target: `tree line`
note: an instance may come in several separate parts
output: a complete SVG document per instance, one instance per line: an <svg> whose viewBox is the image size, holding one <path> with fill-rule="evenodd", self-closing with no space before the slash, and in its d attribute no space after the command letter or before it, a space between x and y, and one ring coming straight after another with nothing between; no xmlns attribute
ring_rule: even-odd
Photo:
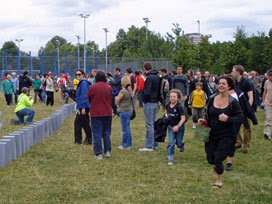
<svg viewBox="0 0 272 204"><path fill-rule="evenodd" d="M265 32L258 32L249 36L246 31L244 26L238 26L233 35L234 41L214 42L210 42L208 35L202 35L202 41L198 44L194 44L189 41L179 24L174 23L171 32L164 35L148 30L144 27L138 28L132 25L127 31L120 29L117 34L115 41L108 45L108 57L110 62L119 62L138 59L159 58L163 58L171 60L174 65L182 65L185 70L192 69L208 70L214 73L221 74L229 71L234 64L242 64L248 71L253 69L263 74L268 69L272 68L272 28L266 36ZM56 53L57 43L59 40L60 52L75 56L79 45L70 43L64 38L60 36L55 36L37 51L40 57L43 52L47 55ZM9 41L4 43L0 51L1 56L5 55L18 56L18 48L14 42ZM86 45L86 51L92 55L99 56L105 58L105 49L100 50L98 45L93 41L88 41ZM83 44L79 44L81 56L83 56ZM29 54L21 51L21 56L26 56ZM146 38L147 31L147 40Z"/></svg>

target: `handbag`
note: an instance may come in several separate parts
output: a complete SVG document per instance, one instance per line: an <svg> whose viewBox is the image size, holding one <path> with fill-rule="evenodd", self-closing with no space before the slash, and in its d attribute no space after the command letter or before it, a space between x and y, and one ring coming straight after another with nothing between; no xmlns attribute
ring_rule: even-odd
<svg viewBox="0 0 272 204"><path fill-rule="evenodd" d="M132 120L136 117L136 113L133 100L133 97L131 97L132 110L132 114L130 118L130 120Z"/></svg>
<svg viewBox="0 0 272 204"><path fill-rule="evenodd" d="M195 133L194 137L199 140L203 142L208 142L209 140L210 133L211 129L208 127L200 125L197 124L196 126Z"/></svg>

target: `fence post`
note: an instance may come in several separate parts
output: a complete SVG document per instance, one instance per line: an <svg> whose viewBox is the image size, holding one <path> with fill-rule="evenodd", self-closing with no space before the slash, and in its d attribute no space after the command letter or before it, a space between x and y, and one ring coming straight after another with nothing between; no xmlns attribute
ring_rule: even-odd
<svg viewBox="0 0 272 204"><path fill-rule="evenodd" d="M42 71L41 69L42 74L44 74L44 70L45 72L44 67L44 61L45 53L43 49L42 54L42 60L41 58L42 62L41 65Z"/></svg>
<svg viewBox="0 0 272 204"><path fill-rule="evenodd" d="M64 56L64 73L66 73L68 68L67 55L67 53L65 53Z"/></svg>
<svg viewBox="0 0 272 204"><path fill-rule="evenodd" d="M55 75L59 76L57 74L57 64L56 60L57 60L56 54L55 52L53 57L54 69L54 75L57 76Z"/></svg>
<svg viewBox="0 0 272 204"><path fill-rule="evenodd" d="M18 51L18 55L17 68L18 73L20 76L20 51Z"/></svg>
<svg viewBox="0 0 272 204"><path fill-rule="evenodd" d="M4 62L4 66L7 73L8 70L8 57L6 53L5 52Z"/></svg>
<svg viewBox="0 0 272 204"><path fill-rule="evenodd" d="M32 60L31 51L29 51L29 66L30 72L30 76L32 76L32 70L33 66L32 68L33 64L32 66Z"/></svg>

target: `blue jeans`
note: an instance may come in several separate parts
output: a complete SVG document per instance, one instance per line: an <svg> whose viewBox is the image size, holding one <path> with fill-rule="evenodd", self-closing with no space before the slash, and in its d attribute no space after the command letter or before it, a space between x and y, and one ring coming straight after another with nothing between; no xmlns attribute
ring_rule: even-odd
<svg viewBox="0 0 272 204"><path fill-rule="evenodd" d="M146 133L146 137L145 146L143 147L147 148L152 149L159 146L159 143L155 141L154 132L154 125L156 117L157 105L159 104L155 103L144 103L143 106L145 119Z"/></svg>
<svg viewBox="0 0 272 204"><path fill-rule="evenodd" d="M132 140L130 126L130 118L132 114L132 112L120 112L120 117L122 128L123 137L122 140L122 146L125 148L131 147L132 145Z"/></svg>
<svg viewBox="0 0 272 204"><path fill-rule="evenodd" d="M43 89L41 94L42 98L42 103L45 103L46 101L46 91L44 90Z"/></svg>
<svg viewBox="0 0 272 204"><path fill-rule="evenodd" d="M91 123L93 134L93 145L94 153L96 156L102 154L103 151L102 146L102 140L103 138L104 149L104 153L108 152L107 151L111 152L111 142L110 138L111 132L112 116L108 116L106 117L91 117Z"/></svg>
<svg viewBox="0 0 272 204"><path fill-rule="evenodd" d="M183 148L184 146L183 135L184 137L184 126L181 126L178 131L179 132L173 132L172 127L170 126L168 126L168 134L169 140L167 148L167 156L169 160L174 160L174 156L175 144L177 144L178 148Z"/></svg>
<svg viewBox="0 0 272 204"><path fill-rule="evenodd" d="M26 120L27 123L32 123L35 113L35 111L30 109L24 108L26 109L23 109L19 111L16 112L17 118L18 116L18 122L21 123L19 124L24 123L24 117L27 116L28 116Z"/></svg>

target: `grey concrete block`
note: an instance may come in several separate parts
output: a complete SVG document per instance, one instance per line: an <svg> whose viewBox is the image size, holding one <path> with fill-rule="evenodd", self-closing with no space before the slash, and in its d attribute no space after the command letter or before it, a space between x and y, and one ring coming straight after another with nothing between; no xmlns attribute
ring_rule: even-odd
<svg viewBox="0 0 272 204"><path fill-rule="evenodd" d="M40 122L35 122L34 125L38 125L38 129L37 136L39 141L43 140L44 134L44 123L39 121Z"/></svg>
<svg viewBox="0 0 272 204"><path fill-rule="evenodd" d="M12 160L13 151L13 147L11 141L11 139L0 139L0 143L4 143L6 144L5 153L5 159L6 163L10 163Z"/></svg>
<svg viewBox="0 0 272 204"><path fill-rule="evenodd" d="M50 126L49 128L50 123L49 125L49 119L42 119L41 121L45 122L44 123L44 137L45 137L49 136L49 130Z"/></svg>
<svg viewBox="0 0 272 204"><path fill-rule="evenodd" d="M38 133L38 125L35 125L33 124L28 127L31 127L33 130L33 145L37 144L39 142Z"/></svg>
<svg viewBox="0 0 272 204"><path fill-rule="evenodd" d="M22 155L23 154L22 143L23 138L22 138L21 134L12 133L8 136L12 136L15 137L16 151L16 157L18 157Z"/></svg>
<svg viewBox="0 0 272 204"><path fill-rule="evenodd" d="M12 160L15 160L17 157L17 152L16 145L15 136L4 136L3 139L10 139L11 145L11 149L10 149L12 156Z"/></svg>
<svg viewBox="0 0 272 204"><path fill-rule="evenodd" d="M33 146L34 142L33 135L33 128L28 126L21 128L20 130L24 131L27 138L27 140L29 148Z"/></svg>
<svg viewBox="0 0 272 204"><path fill-rule="evenodd" d="M27 149L27 137L25 135L24 131L20 130L21 131L15 131L10 134L10 135L19 134L20 134L21 144L22 153L24 153Z"/></svg>
<svg viewBox="0 0 272 204"><path fill-rule="evenodd" d="M8 146L7 143L3 142L0 142L0 168L1 168L5 167L8 163L8 161L6 159L6 152L8 147L6 146Z"/></svg>

